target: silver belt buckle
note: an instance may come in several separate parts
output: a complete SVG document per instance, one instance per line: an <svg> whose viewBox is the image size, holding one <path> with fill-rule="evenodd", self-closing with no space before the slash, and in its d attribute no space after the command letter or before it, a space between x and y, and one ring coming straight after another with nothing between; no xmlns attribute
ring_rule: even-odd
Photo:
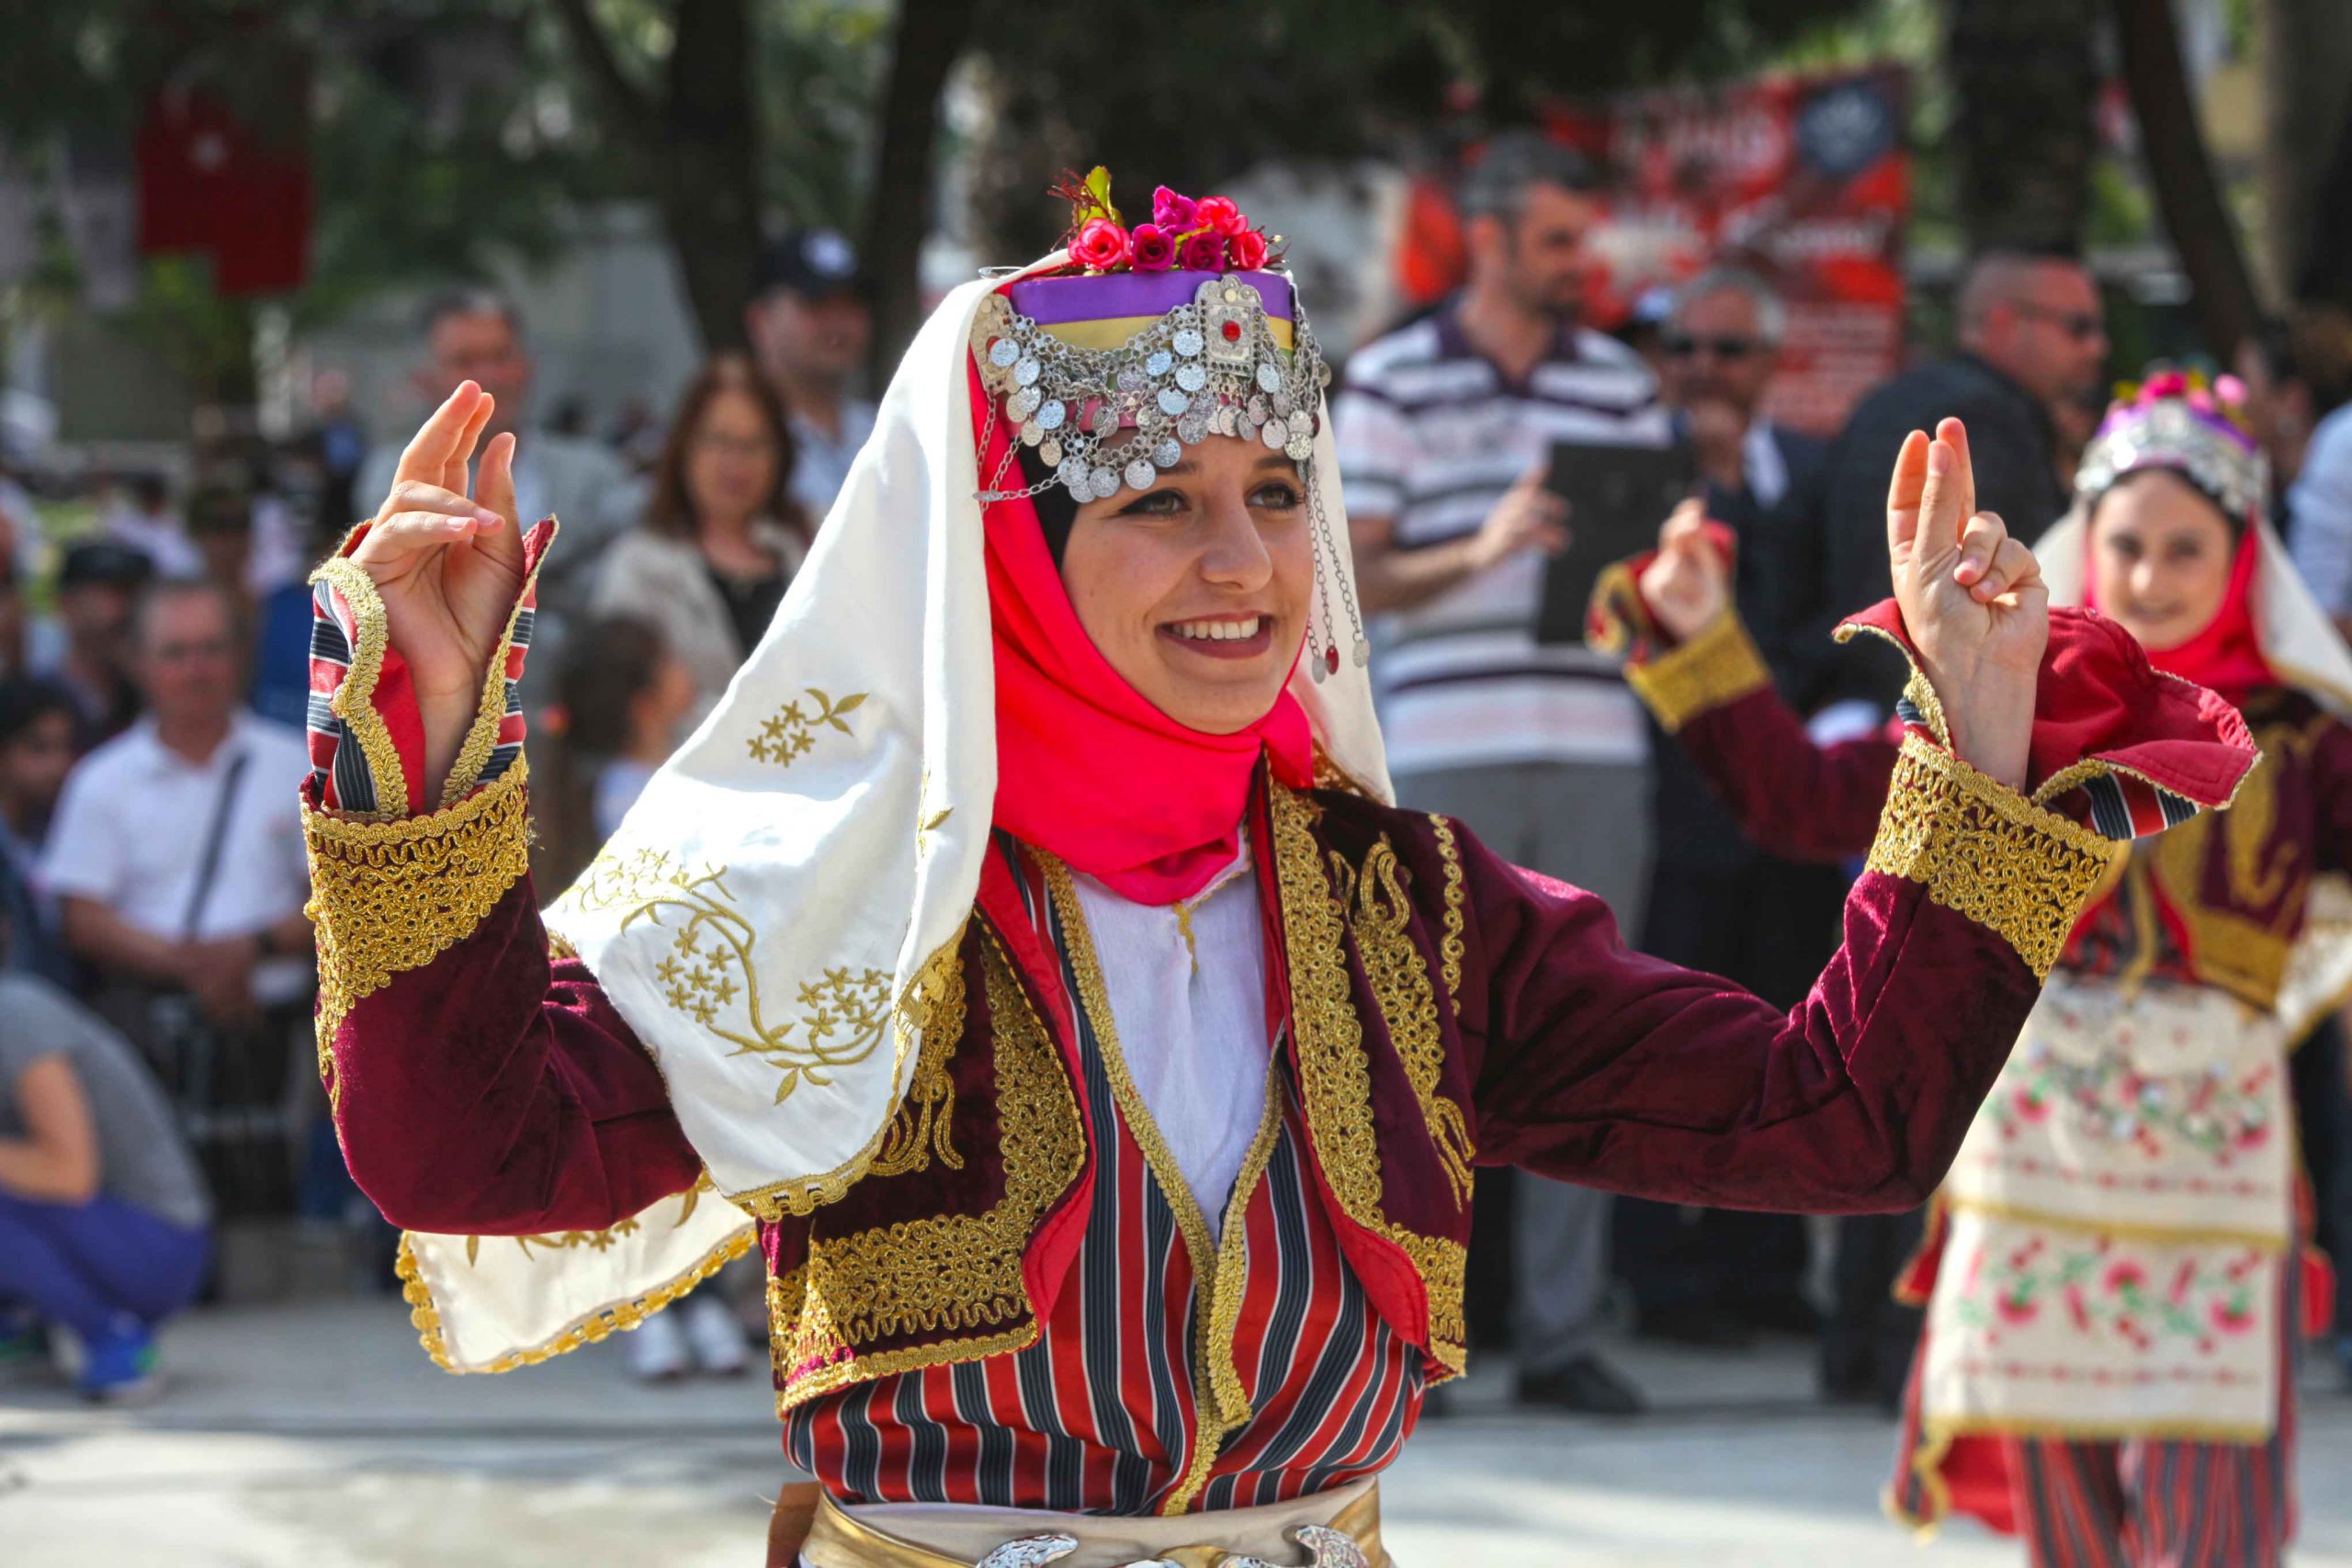
<svg viewBox="0 0 2352 1568"><path fill-rule="evenodd" d="M1065 1534L1048 1533L1019 1538L994 1549L980 1560L975 1568L1040 1568L1077 1551L1077 1539ZM1370 1568L1369 1561L1354 1540L1342 1532L1322 1526L1305 1526L1291 1530L1291 1537L1311 1553L1306 1568ZM1225 1552L1218 1560L1218 1568L1284 1568L1252 1555ZM1122 1568L1182 1568L1166 1558L1156 1558L1125 1563Z"/></svg>

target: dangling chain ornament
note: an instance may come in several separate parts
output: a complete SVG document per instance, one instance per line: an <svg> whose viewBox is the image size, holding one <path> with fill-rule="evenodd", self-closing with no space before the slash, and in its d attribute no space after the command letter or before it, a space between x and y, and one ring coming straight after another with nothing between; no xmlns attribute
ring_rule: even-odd
<svg viewBox="0 0 2352 1568"><path fill-rule="evenodd" d="M1238 275L1207 276L1193 296L1113 350L1082 350L1016 311L1002 294L989 295L975 316L970 344L990 400L980 446L985 452L1001 417L1016 425L1019 445L1034 449L1053 475L1025 488L1009 488L1018 448L1011 446L977 497L984 503L1030 497L1059 486L1080 505L1156 485L1161 473L1183 461L1186 450L1215 435L1257 440L1302 465L1310 509L1319 601L1307 632L1310 671L1318 682L1339 668L1334 597L1344 604L1358 667L1370 659L1359 609L1340 576L1339 545L1312 463L1330 372L1298 306L1295 350L1286 354L1275 340L1259 289Z"/></svg>

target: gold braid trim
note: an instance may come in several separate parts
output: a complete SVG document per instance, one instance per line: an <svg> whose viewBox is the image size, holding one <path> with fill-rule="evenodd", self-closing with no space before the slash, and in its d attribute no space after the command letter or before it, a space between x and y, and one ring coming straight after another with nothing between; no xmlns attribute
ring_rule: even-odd
<svg viewBox="0 0 2352 1568"><path fill-rule="evenodd" d="M1725 610L1690 640L1650 660L1627 666L1624 672L1628 683L1668 733L1673 734L1701 714L1770 686L1770 674L1736 614Z"/></svg>
<svg viewBox="0 0 2352 1568"><path fill-rule="evenodd" d="M1464 928L1464 906L1465 879L1453 824L1442 816L1431 814L1430 818L1445 867L1443 935L1441 943L1442 966L1453 1014L1459 1019Z"/></svg>
<svg viewBox="0 0 2352 1568"><path fill-rule="evenodd" d="M1905 739L1877 834L1864 869L1920 883L1930 899L1987 927L2006 939L2040 980L2048 978L2083 908L2099 883L2119 846L2054 813L2037 807L1916 734Z"/></svg>
<svg viewBox="0 0 2352 1568"><path fill-rule="evenodd" d="M1187 1512L1211 1478L1211 1471L1225 1432L1245 1425L1251 1412L1240 1385L1234 1350L1248 1271L1247 1210L1269 1164L1282 1130L1283 1086L1277 1055L1264 1081L1265 1103L1261 1123L1238 1173L1223 1219L1208 1314L1210 1328L1202 1355L1214 1354L1213 1370L1219 1374L1232 1369L1238 1405L1226 1413L1221 1426L1210 1423L1206 1405L1198 1410L1193 1454L1185 1477L1161 1509L1164 1515Z"/></svg>
<svg viewBox="0 0 2352 1568"><path fill-rule="evenodd" d="M434 815L388 822L352 819L304 807L302 817L312 892L305 911L317 929L319 994L316 1025L321 1073L332 1097L335 1090L331 1047L336 1030L352 1007L401 973L421 967L473 931L528 868L527 765L519 758L514 767L480 795Z"/></svg>
<svg viewBox="0 0 2352 1568"><path fill-rule="evenodd" d="M1354 905L1349 919L1372 991L1421 1110L1427 1129L1458 1202L1467 1204L1471 1200L1474 1145L1462 1107L1439 1090L1446 1054L1427 963L1409 932L1414 913L1392 845L1385 834L1369 852L1360 874L1341 880L1354 886Z"/></svg>
<svg viewBox="0 0 2352 1568"><path fill-rule="evenodd" d="M477 712L444 785L441 804L445 808L465 798L474 789L495 748L506 702L506 671L517 624L526 601L533 599L539 570L535 564L524 580L503 626L502 635L487 668ZM551 548L554 536L550 533L548 544Z"/></svg>
<svg viewBox="0 0 2352 1568"><path fill-rule="evenodd" d="M993 1038L1003 1190L998 1201L982 1214L939 1216L902 1222L829 1241L812 1230L807 1264L787 1278L797 1282L797 1299L782 1282L771 1290L771 1330L786 1380L780 1410L865 1379L1018 1348L1035 1339L1038 1329L1023 1275L1024 1251L1039 1219L1080 1174L1086 1153L1078 1106L1057 1053L1006 961L991 942L983 958ZM995 1328L1009 1325L1005 1333L862 1356L855 1348L891 1336L945 1329Z"/></svg>
<svg viewBox="0 0 2352 1568"><path fill-rule="evenodd" d="M451 1357L442 1327L440 1311L424 1281L405 1232L399 1245L396 1269L424 1348L435 1364L450 1373L501 1373L545 1361L607 1337L615 1331L634 1329L649 1317L686 1294L752 1247L757 1232L748 1225L734 1232L686 1270L646 1292L594 1311L541 1345L507 1352L482 1368L462 1368Z"/></svg>
<svg viewBox="0 0 2352 1568"><path fill-rule="evenodd" d="M951 1145L953 1085L947 1065L964 1036L967 1005L959 931L957 940L943 946L919 974L902 1006L920 1019L921 1044L909 1092L868 1173L875 1176L894 1176L924 1169L934 1155L948 1168L962 1169L963 1160Z"/></svg>
<svg viewBox="0 0 2352 1568"><path fill-rule="evenodd" d="M1387 1219L1381 1209L1383 1177L1372 1109L1369 1066L1350 980L1344 944L1344 911L1324 868L1312 828L1318 809L1307 799L1278 784L1271 790L1271 807L1284 941L1292 984L1292 1007L1308 1124L1326 1178L1348 1218L1405 1251L1420 1274L1428 1303L1430 1351L1452 1374L1462 1371L1466 1337L1463 1293L1466 1248L1446 1237L1422 1235Z"/></svg>
<svg viewBox="0 0 2352 1568"><path fill-rule="evenodd" d="M321 563L309 581L327 584L342 594L354 613L356 637L345 676L330 700L330 712L345 723L366 759L374 782L378 807L373 812L349 814L350 820L386 822L407 817L407 785L399 750L371 700L389 649L388 615L372 577L353 560L338 554Z"/></svg>
<svg viewBox="0 0 2352 1568"><path fill-rule="evenodd" d="M1193 1267L1193 1399L1201 1408L1183 1484L1170 1494L1161 1514L1180 1514L1207 1483L1222 1437L1249 1420L1249 1398L1232 1352L1230 1324L1240 1324L1242 1277L1250 1262L1247 1246L1220 1246L1209 1238L1209 1223L1129 1072L1117 1022L1110 1014L1110 991L1067 864L1035 850L1077 982L1077 1005L1087 1014L1121 1118L1171 1209ZM1222 1238L1232 1244L1253 1176L1244 1168L1244 1180L1234 1180ZM1270 1145L1262 1112L1250 1150L1261 1174Z"/></svg>

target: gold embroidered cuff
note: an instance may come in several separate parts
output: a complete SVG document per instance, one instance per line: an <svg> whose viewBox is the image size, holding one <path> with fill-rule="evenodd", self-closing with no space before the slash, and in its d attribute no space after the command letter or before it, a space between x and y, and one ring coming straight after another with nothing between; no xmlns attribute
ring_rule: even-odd
<svg viewBox="0 0 2352 1568"><path fill-rule="evenodd" d="M1625 668L1626 680L1666 731L1674 734L1695 716L1770 685L1770 674L1736 614L1726 611L1693 637L1660 657Z"/></svg>
<svg viewBox="0 0 2352 1568"><path fill-rule="evenodd" d="M320 991L317 1022L322 1075L332 1085L331 1040L351 1005L388 984L395 975L422 966L474 931L527 869L526 764L522 760L484 792L448 810L394 822L362 821L305 808L303 821L312 892L306 911L316 927Z"/></svg>
<svg viewBox="0 0 2352 1568"><path fill-rule="evenodd" d="M2105 873L2115 847L2100 836L2031 803L1916 734L1905 739L1896 764L1879 830L1864 869L1920 883L1930 899L1989 928L2007 940L2039 979L2046 979L2079 915Z"/></svg>

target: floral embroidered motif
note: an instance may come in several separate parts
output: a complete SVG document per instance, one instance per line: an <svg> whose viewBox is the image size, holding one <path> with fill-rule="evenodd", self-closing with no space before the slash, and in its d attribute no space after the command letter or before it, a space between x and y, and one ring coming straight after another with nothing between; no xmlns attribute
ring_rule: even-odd
<svg viewBox="0 0 2352 1568"><path fill-rule="evenodd" d="M1350 922L1374 996L1420 1107L1427 1129L1459 1203L1467 1204L1471 1199L1473 1146L1463 1108L1439 1089L1446 1055L1437 1009L1425 959L1410 935L1413 908L1405 890L1405 874L1385 834L1370 850L1360 874L1340 879L1340 886L1353 888Z"/></svg>
<svg viewBox="0 0 2352 1568"><path fill-rule="evenodd" d="M1032 1343L1039 1330L1023 1277L1024 1250L1039 1219L1080 1174L1087 1155L1074 1092L1055 1048L1001 951L991 942L984 950L983 965L993 1045L1002 1191L998 1201L981 1214L940 1216L903 1222L831 1240L813 1226L807 1263L770 1287L773 1350L785 1375L779 1412L851 1383L909 1370L1003 1353ZM892 1336L949 1329L996 1331L891 1352L860 1354L855 1348Z"/></svg>
<svg viewBox="0 0 2352 1568"><path fill-rule="evenodd" d="M1443 977L1453 1016L1459 1019L1464 928L1464 907L1465 880L1453 824L1442 816L1431 814L1430 819L1445 867L1443 932L1440 947Z"/></svg>
<svg viewBox="0 0 2352 1568"><path fill-rule="evenodd" d="M321 1075L332 1098L336 1092L331 1043L350 1008L407 970L420 968L474 931L527 870L526 764L521 760L487 790L451 808L430 816L384 822L353 820L305 808L303 823L312 893L305 911L316 926L320 992L316 1025Z"/></svg>
<svg viewBox="0 0 2352 1568"><path fill-rule="evenodd" d="M665 1003L743 1055L759 1055L781 1074L775 1101L781 1104L804 1084L827 1085L831 1072L864 1062L889 1032L892 1017L889 975L878 969L831 968L797 987L798 1017L771 1018L751 955L760 935L727 888L723 865L693 872L663 852L641 849L601 854L565 900L582 911L627 908L619 929L625 931L641 919L668 930L667 919L676 919L671 948L653 970Z"/></svg>
<svg viewBox="0 0 2352 1568"><path fill-rule="evenodd" d="M1736 614L1724 613L1686 642L1658 657L1625 667L1625 679L1667 732L1673 734L1700 715L1770 685L1770 673L1744 626Z"/></svg>
<svg viewBox="0 0 2352 1568"><path fill-rule="evenodd" d="M2184 1074L2150 1074L2136 1066L2125 1051L2104 1051L2089 1063L2069 1061L2039 1041L2029 1041L2009 1061L1984 1112L2007 1138L2015 1139L2026 1125L2061 1114L2076 1131L2103 1142L2133 1145L2154 1159L2179 1146L2205 1155L2220 1167L2228 1167L2238 1151L2262 1147L2275 1134L2265 1101L2274 1069L2267 1066L2239 1077L2220 1062Z"/></svg>
<svg viewBox="0 0 2352 1568"><path fill-rule="evenodd" d="M2047 1314L2063 1314L2075 1333L2145 1354L2163 1341L2191 1344L2201 1354L2211 1354L2222 1341L2251 1332L2261 1322L2262 1294L2275 1287L2269 1250L2247 1247L2183 1258L2160 1277L2136 1251L2104 1235L2063 1238L2038 1234L2007 1248L1972 1252L1951 1308L1959 1323L1988 1333L1987 1345L1997 1345L2002 1329L2024 1328Z"/></svg>
<svg viewBox="0 0 2352 1568"><path fill-rule="evenodd" d="M844 716L861 707L868 694L854 693L837 701L813 686L804 692L814 711L806 711L801 701L789 702L762 724L760 732L747 740L747 749L753 761L787 765L813 748L819 725L829 726L845 735L853 733Z"/></svg>
<svg viewBox="0 0 2352 1568"><path fill-rule="evenodd" d="M1271 793L1274 846L1302 1082L1314 1150L1348 1218L1405 1251L1421 1276L1428 1303L1430 1353L1452 1371L1460 1372L1465 1359L1466 1330L1463 1301L1466 1248L1447 1237L1424 1235L1387 1219L1382 1210L1383 1179L1372 1111L1369 1065L1348 975L1343 907L1325 872L1312 828L1319 808L1301 795L1277 785Z"/></svg>
<svg viewBox="0 0 2352 1568"><path fill-rule="evenodd" d="M600 1252L608 1250L621 1239L637 1235L642 1228L639 1218L631 1215L603 1230L520 1235L499 1238L513 1241L527 1259L535 1259L534 1245L544 1251L573 1250L582 1247ZM677 1218L672 1222L672 1229L683 1227L696 1211L702 1192L716 1190L707 1168L693 1186L685 1190ZM469 1265L477 1263L483 1236L470 1234L466 1239L466 1255Z"/></svg>
<svg viewBox="0 0 2352 1568"><path fill-rule="evenodd" d="M2035 806L1915 734L1905 739L1896 764L1876 840L1865 863L1865 870L1921 883L1931 899L2004 936L2038 978L2046 980L2081 909L2104 875L2113 851L2108 840Z"/></svg>

